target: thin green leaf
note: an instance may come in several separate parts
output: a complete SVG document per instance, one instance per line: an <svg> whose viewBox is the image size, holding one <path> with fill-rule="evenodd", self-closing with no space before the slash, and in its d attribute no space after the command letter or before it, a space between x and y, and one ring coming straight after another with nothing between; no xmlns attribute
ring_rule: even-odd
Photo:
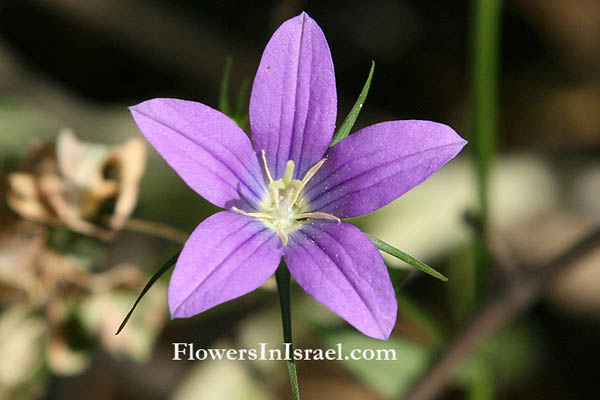
<svg viewBox="0 0 600 400"><path fill-rule="evenodd" d="M276 279L281 307L283 331L284 342L290 344L291 353L293 353L292 331L291 324L291 305L290 301L291 295L290 274L288 268L282 263L276 271ZM292 391L295 400L300 400L299 386L298 381L295 363L293 359L287 361L288 372Z"/></svg>
<svg viewBox="0 0 600 400"><path fill-rule="evenodd" d="M249 116L248 109L248 97L249 85L250 83L248 79L244 79L240 88L232 114L232 118L240 128L242 128L244 131L247 125Z"/></svg>
<svg viewBox="0 0 600 400"><path fill-rule="evenodd" d="M239 90L234 107L233 111L233 115L236 120L242 120L248 113L248 97L250 81L246 77L242 83Z"/></svg>
<svg viewBox="0 0 600 400"><path fill-rule="evenodd" d="M161 276L169 269L175 264L181 252L179 251L166 262L151 278L144 287L128 313L122 322L115 334L118 335L123 329L129 320L141 299Z"/></svg>
<svg viewBox="0 0 600 400"><path fill-rule="evenodd" d="M248 113L245 113L245 115L242 115L237 118L234 118L234 122L243 130L245 131L248 123L249 117Z"/></svg>
<svg viewBox="0 0 600 400"><path fill-rule="evenodd" d="M219 98L219 110L225 114L230 116L230 109L228 91L229 93L229 84L231 72L231 68L233 61L232 56L227 56L223 76L221 83Z"/></svg>
<svg viewBox="0 0 600 400"><path fill-rule="evenodd" d="M358 117L364 103L365 103L370 86L374 71L375 66L375 62L373 60L372 63L371 68L367 79L357 100L349 113L340 127L335 134L329 147L333 146L343 139L347 137L352 129Z"/></svg>
<svg viewBox="0 0 600 400"><path fill-rule="evenodd" d="M386 243L380 240L369 234L366 234L369 238L375 245L378 249L399 259L419 269L425 273L430 275L443 281L449 280L443 275L431 267L421 261Z"/></svg>

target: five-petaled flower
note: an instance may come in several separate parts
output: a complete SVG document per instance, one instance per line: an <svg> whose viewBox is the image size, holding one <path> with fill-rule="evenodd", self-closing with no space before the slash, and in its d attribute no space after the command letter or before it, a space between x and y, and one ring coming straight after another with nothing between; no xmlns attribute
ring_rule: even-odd
<svg viewBox="0 0 600 400"><path fill-rule="evenodd" d="M339 142L328 151L336 123L337 99L333 62L325 36L314 20L303 13L282 24L273 35L264 51L252 88L249 112L253 146L244 132L226 115L200 103L173 99L153 99L132 107L131 111L140 130L167 162L191 188L212 203L225 209L202 222L189 237L178 260L170 282L168 300L172 318L190 317L216 305L248 293L261 285L275 272L283 256L291 274L303 289L363 333L374 338L387 339L395 323L397 307L394 291L385 265L376 247L357 227L341 219L367 214L392 201L426 179L458 153L466 142L449 127L435 122L412 120L384 122L363 129Z"/></svg>

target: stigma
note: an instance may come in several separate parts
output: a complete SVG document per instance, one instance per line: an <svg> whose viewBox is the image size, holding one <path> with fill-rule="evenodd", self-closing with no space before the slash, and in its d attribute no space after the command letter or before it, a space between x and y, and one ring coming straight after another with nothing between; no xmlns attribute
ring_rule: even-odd
<svg viewBox="0 0 600 400"><path fill-rule="evenodd" d="M293 179L295 164L292 160L287 161L284 176L280 179L274 181L267 164L266 154L264 150L261 151L268 189L267 194L261 203L257 212L246 212L233 206L231 211L253 218L261 219L269 228L274 230L281 240L285 247L288 243L288 235L312 219L326 219L341 222L339 218L331 214L322 212L306 212L308 204L302 195L306 184L310 181L325 162L325 158L316 163L309 169L301 180Z"/></svg>

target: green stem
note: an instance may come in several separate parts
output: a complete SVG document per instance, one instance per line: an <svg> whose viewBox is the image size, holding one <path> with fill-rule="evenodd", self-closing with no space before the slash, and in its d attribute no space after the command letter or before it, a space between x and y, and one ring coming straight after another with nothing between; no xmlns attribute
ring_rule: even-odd
<svg viewBox="0 0 600 400"><path fill-rule="evenodd" d="M498 66L500 22L501 0L474 0L473 5L474 30L473 45L473 122L474 140L477 163L477 176L479 187L479 199L482 223L486 226L489 212L489 175L495 151L497 128L497 115L498 97L497 93L498 81Z"/></svg>
<svg viewBox="0 0 600 400"><path fill-rule="evenodd" d="M498 96L498 63L500 38L501 0L473 0L472 20L472 27L474 32L472 46L472 119L473 141L476 157L477 177L481 231L476 246L478 250L478 276L477 281L482 284L486 275L485 270L491 261L484 237L489 225L489 178L496 149Z"/></svg>
<svg viewBox="0 0 600 400"><path fill-rule="evenodd" d="M292 328L291 325L291 296L290 273L286 266L282 263L276 272L276 279L278 290L282 315L283 335L284 343L289 343L290 347L290 354L293 354ZM300 398L298 381L295 363L293 359L286 360L292 392L295 400L299 400Z"/></svg>

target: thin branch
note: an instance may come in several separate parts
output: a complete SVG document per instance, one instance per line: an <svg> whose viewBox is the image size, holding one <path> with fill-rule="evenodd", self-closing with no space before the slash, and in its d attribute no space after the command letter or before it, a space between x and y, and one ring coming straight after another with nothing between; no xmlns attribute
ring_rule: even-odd
<svg viewBox="0 0 600 400"><path fill-rule="evenodd" d="M124 229L150 235L175 242L183 245L187 240L189 234L168 225L152 221L133 218L129 218L126 222L123 228Z"/></svg>
<svg viewBox="0 0 600 400"><path fill-rule="evenodd" d="M419 381L404 400L427 400L432 399L442 392L451 379L457 367L487 338L521 312L533 304L556 280L565 271L600 245L600 227L559 256L539 268L526 269L520 274L514 278L484 305L462 332L457 336L433 366Z"/></svg>

